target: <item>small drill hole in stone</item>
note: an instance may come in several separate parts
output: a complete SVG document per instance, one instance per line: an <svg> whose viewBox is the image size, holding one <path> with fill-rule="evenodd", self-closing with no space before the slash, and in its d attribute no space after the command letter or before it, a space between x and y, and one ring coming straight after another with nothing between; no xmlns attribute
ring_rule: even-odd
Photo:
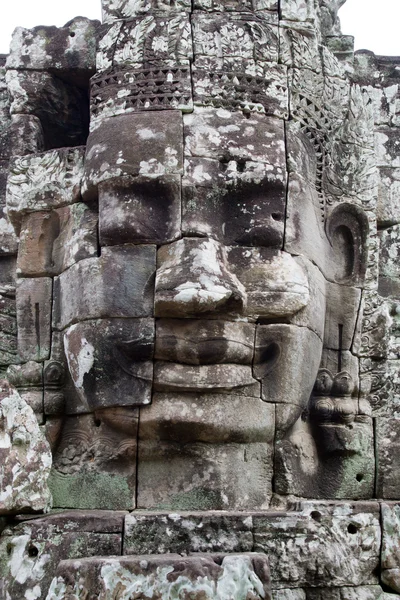
<svg viewBox="0 0 400 600"><path fill-rule="evenodd" d="M272 213L271 215L273 220L277 221L281 221L282 217L283 216L279 213Z"/></svg>
<svg viewBox="0 0 400 600"><path fill-rule="evenodd" d="M100 427L101 425L101 420L99 419L95 419L95 425L96 427Z"/></svg>
<svg viewBox="0 0 400 600"><path fill-rule="evenodd" d="M357 481L360 482L363 480L364 476L363 474L357 474L356 477Z"/></svg>
<svg viewBox="0 0 400 600"><path fill-rule="evenodd" d="M28 553L29 557L34 557L38 556L39 552L37 547L35 546L30 546L28 550Z"/></svg>
<svg viewBox="0 0 400 600"><path fill-rule="evenodd" d="M244 172L246 163L243 161L241 161L237 163L237 172L242 173Z"/></svg>
<svg viewBox="0 0 400 600"><path fill-rule="evenodd" d="M320 521L322 516L320 512L318 511L312 511L311 514L311 518L316 521Z"/></svg>
<svg viewBox="0 0 400 600"><path fill-rule="evenodd" d="M72 31L69 33L70 37L73 37L71 38L75 37L76 33L75 35L75 32Z"/></svg>
<svg viewBox="0 0 400 600"><path fill-rule="evenodd" d="M347 529L348 531L348 533L352 534L352 535L357 533L358 529L354 524L349 524Z"/></svg>

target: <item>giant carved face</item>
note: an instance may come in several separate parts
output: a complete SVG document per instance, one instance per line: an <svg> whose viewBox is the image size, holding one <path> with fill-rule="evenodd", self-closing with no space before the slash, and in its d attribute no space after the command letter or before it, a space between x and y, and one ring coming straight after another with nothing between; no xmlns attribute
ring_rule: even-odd
<svg viewBox="0 0 400 600"><path fill-rule="evenodd" d="M330 239L322 223L317 192L311 183L315 174L315 157L306 139L296 132L285 133L282 120L272 117L213 108L199 108L185 116L179 111L144 112L105 119L89 136L85 165L85 201L98 201L101 256L79 261L55 280L54 327L62 332L64 348L75 389L74 412L96 413L98 427L104 420L126 429L140 406L138 433L138 507L216 508L266 508L270 499L274 439L286 433L306 407L320 366L325 330L326 293L334 294L335 285L322 276L346 279L354 270L352 255L332 263L335 245L342 256L343 222L333 215L333 233ZM339 348L339 330L329 332L333 353L347 351L353 323L342 325ZM298 171L288 174L288 155Z"/></svg>

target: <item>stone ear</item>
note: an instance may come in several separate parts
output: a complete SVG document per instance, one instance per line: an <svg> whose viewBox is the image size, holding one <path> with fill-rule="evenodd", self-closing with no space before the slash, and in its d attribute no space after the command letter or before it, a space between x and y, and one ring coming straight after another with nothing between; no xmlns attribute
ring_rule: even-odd
<svg viewBox="0 0 400 600"><path fill-rule="evenodd" d="M367 253L367 241L369 230L368 218L363 210L356 206L344 203L334 208L329 217L326 224L326 232L330 245L331 263L333 266L332 272L334 279L337 283L350 284L360 284L364 281L366 269Z"/></svg>

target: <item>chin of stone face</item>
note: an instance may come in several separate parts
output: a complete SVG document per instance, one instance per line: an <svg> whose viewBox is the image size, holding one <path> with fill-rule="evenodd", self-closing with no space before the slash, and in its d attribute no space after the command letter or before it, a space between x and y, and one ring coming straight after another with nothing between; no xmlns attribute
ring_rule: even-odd
<svg viewBox="0 0 400 600"><path fill-rule="evenodd" d="M344 0L101 0L102 23L79 16L61 27L16 28L8 55L0 55L0 597L5 600L134 600L386 600L400 598L399 309L400 59L355 50L352 36L341 34L338 12Z"/></svg>

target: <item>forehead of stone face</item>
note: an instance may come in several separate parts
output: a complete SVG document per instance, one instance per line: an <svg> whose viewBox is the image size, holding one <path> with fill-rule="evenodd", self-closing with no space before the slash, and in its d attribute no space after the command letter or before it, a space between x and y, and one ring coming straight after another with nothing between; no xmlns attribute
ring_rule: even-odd
<svg viewBox="0 0 400 600"><path fill-rule="evenodd" d="M196 108L194 112L184 116L184 131L185 143L184 150L185 156L213 158L214 159L227 161L232 160L261 162L269 166L268 171L283 176L286 164L283 120L261 114L246 115L239 111L230 111L225 109L205 108Z"/></svg>
<svg viewBox="0 0 400 600"><path fill-rule="evenodd" d="M102 122L89 136L86 151L83 190L85 200L89 198L98 184L109 179L126 175L156 177L171 174L181 174L183 169L183 132L182 113L176 109L169 111L146 111L112 117Z"/></svg>

